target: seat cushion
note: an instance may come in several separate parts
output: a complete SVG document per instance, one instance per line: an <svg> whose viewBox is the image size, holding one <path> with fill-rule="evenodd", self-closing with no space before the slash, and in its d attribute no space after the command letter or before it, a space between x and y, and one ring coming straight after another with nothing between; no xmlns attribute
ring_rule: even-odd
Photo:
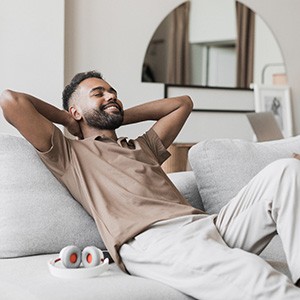
<svg viewBox="0 0 300 300"><path fill-rule="evenodd" d="M131 276L122 272L115 264L111 264L108 271L97 277L85 279L63 279L52 276L49 271L46 263L58 255L42 255L9 259L0 259L0 291L1 299L10 300L42 300L63 300L67 299L78 300L118 300L122 299L139 300L151 300L155 299L164 300L174 299L181 300L187 300L191 298L170 287L156 281Z"/></svg>

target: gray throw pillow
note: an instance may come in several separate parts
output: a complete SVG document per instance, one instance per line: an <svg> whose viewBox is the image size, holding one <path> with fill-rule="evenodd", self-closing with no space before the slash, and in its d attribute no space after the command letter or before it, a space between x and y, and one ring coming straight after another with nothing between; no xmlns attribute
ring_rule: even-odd
<svg viewBox="0 0 300 300"><path fill-rule="evenodd" d="M66 245L74 244L81 248L90 245L94 245L100 248L104 249L105 247L99 234L94 221L87 213L79 203L74 200L65 187L61 185L41 161L35 150L25 139L8 135L0 134L0 246L0 258L14 257L38 254L59 252Z"/></svg>
<svg viewBox="0 0 300 300"><path fill-rule="evenodd" d="M211 213L218 213L221 208L231 199L261 170L270 163L278 159L292 157L292 153L300 153L300 136L290 138L281 140L267 142L257 143L241 140L219 139L207 140L199 143L192 147L189 152L189 160L195 175L200 195L206 212Z"/></svg>

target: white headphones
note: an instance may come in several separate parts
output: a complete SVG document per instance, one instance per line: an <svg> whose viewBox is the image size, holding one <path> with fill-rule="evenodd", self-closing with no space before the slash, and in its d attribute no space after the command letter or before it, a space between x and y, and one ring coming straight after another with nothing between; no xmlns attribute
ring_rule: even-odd
<svg viewBox="0 0 300 300"><path fill-rule="evenodd" d="M82 252L78 247L72 245L64 248L60 251L59 258L51 259L48 263L49 270L52 275L57 277L64 278L71 278L73 279L94 277L98 276L104 272L108 270L109 258L104 259L103 252L99 249L93 246L86 247Z"/></svg>

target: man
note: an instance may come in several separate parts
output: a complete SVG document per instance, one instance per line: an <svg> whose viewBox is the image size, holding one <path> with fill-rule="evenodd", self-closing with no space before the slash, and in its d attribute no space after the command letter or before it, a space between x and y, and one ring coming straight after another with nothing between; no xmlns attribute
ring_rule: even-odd
<svg viewBox="0 0 300 300"><path fill-rule="evenodd" d="M300 277L299 243L300 222L297 217L300 212L299 198L300 178L299 161L295 159L279 160L260 172L218 215L209 215L190 206L177 190L159 166L169 155L166 149L174 140L184 124L192 109L192 102L188 96L153 101L124 110L115 89L102 78L101 74L92 71L77 74L63 92L64 112L32 96L7 90L1 94L0 103L5 117L37 150L41 158L51 171L68 189L94 219L109 252L120 267L131 274L160 281L198 299L300 299L300 290L294 285ZM281 235L293 282L284 275L276 271L259 257L250 253L260 253L277 231ZM154 125L143 135L134 140L117 137L115 130L120 126L155 119ZM67 139L53 123L63 124L78 140Z"/></svg>

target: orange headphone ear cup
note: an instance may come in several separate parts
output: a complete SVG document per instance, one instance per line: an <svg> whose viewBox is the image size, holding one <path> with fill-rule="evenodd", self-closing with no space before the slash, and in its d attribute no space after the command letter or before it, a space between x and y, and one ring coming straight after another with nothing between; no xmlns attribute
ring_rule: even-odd
<svg viewBox="0 0 300 300"><path fill-rule="evenodd" d="M63 265L67 268L77 268L80 266L81 260L81 250L76 246L67 246L60 251L60 255L59 256L61 260Z"/></svg>
<svg viewBox="0 0 300 300"><path fill-rule="evenodd" d="M87 268L90 267L94 267L100 265L102 261L103 263L104 257L104 256L101 250L96 247L92 246L91 246L84 248L84 250L82 252L82 260L83 266Z"/></svg>

